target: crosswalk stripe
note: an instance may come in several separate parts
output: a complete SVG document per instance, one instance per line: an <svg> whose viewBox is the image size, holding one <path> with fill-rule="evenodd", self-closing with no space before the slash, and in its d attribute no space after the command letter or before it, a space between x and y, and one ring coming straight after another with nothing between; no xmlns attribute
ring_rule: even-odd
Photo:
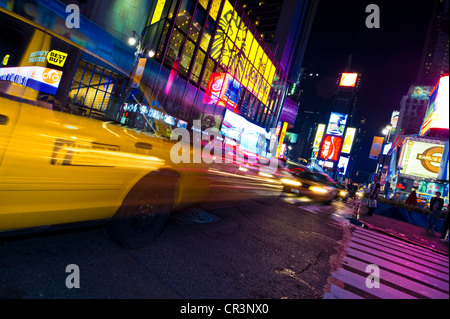
<svg viewBox="0 0 450 319"><path fill-rule="evenodd" d="M358 295L335 285L331 285L330 287L330 291L328 292L324 295L324 299L364 299L364 298Z"/></svg>
<svg viewBox="0 0 450 319"><path fill-rule="evenodd" d="M377 244L385 249L394 249L400 253L406 254L415 257L422 259L427 258L428 262L436 264L436 265L445 267L448 271L448 267L449 263L448 260L444 261L439 258L436 258L436 254L433 255L425 254L423 250L411 248L405 248L395 243L384 241L372 236L367 234L363 235L359 233L354 234L355 241L360 240L367 243L372 243Z"/></svg>
<svg viewBox="0 0 450 319"><path fill-rule="evenodd" d="M425 272L419 271L400 265L397 263L391 262L385 259L382 259L372 255L353 249L347 249L347 255L367 262L367 264L374 264L390 269L399 273L407 273L416 272L422 275L424 280L428 282L441 285L445 283L448 287L448 276L443 275L439 273L431 272L425 269Z"/></svg>
<svg viewBox="0 0 450 319"><path fill-rule="evenodd" d="M330 290L324 295L324 299L356 299L361 298L402 299L449 299L449 263L443 255L389 236L370 229L357 228L352 231L352 236L345 249L346 254L343 258L342 265L332 276ZM373 287L365 281L371 278L371 272L366 272L369 265L377 265L379 272L379 288Z"/></svg>
<svg viewBox="0 0 450 319"><path fill-rule="evenodd" d="M373 237L391 244L402 247L406 249L410 249L428 256L433 258L444 262L448 264L449 261L448 256L441 255L431 251L423 247L406 242L396 238L373 231L369 231L369 232L365 229L358 229L353 233L362 236L366 236Z"/></svg>
<svg viewBox="0 0 450 319"><path fill-rule="evenodd" d="M397 274L393 272L388 269L383 269L380 265L380 273L381 285L386 282L388 282L400 286L405 287L409 290L417 294L430 298L449 298L448 289L447 285L447 293L437 289L411 279ZM349 257L345 257L344 261L346 265L358 270L365 272L366 268L368 264L357 260L353 258Z"/></svg>
<svg viewBox="0 0 450 319"><path fill-rule="evenodd" d="M378 245L373 242L369 242L362 240L355 239L350 243L350 247L355 248L388 260L399 263L401 265L406 265L412 268L417 269L432 269L448 275L448 268L443 267L427 261L422 258L417 258L412 256L393 249L386 248L385 246Z"/></svg>
<svg viewBox="0 0 450 319"><path fill-rule="evenodd" d="M366 285L366 281L367 277L360 275L342 268L332 275L339 280L345 281L348 284L357 288L363 291L371 294L379 298L386 299L418 299L411 295L390 287L384 285L379 288L368 288Z"/></svg>

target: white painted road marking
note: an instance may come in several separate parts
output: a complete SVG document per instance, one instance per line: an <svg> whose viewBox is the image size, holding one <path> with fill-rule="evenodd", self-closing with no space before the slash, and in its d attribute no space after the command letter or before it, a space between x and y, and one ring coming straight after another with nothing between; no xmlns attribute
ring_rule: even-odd
<svg viewBox="0 0 450 319"><path fill-rule="evenodd" d="M332 274L330 290L324 295L324 299L411 299L449 299L449 261L448 257L433 251L392 237L369 229L359 228L353 231L352 237L345 250L346 254L340 268ZM366 280L370 274L366 272L366 266L376 264L380 270L379 274L380 288L369 288L366 284Z"/></svg>

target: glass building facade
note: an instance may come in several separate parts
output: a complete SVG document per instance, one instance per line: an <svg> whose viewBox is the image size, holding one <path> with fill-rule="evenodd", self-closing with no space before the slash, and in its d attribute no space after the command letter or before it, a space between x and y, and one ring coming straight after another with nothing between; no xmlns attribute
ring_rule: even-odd
<svg viewBox="0 0 450 319"><path fill-rule="evenodd" d="M56 1L40 2L33 0L0 1L0 8L4 14L5 25L12 30L25 29L20 36L11 36L11 40L0 49L2 56L11 56L10 61L2 67L52 67L61 76L56 93L49 94L61 103L62 111L98 119L111 120L145 131L155 131L162 136L169 137L173 127L190 127L196 119L202 122L202 129L213 128L220 129L227 109L259 127L267 130L278 127L286 92L286 74L238 2L233 0L169 0L141 1L137 8L136 3L113 0L106 3L92 2L84 4L79 28L68 31L64 23L66 1ZM60 67L51 64L45 59L29 62L31 55L38 51L49 52L53 50L63 52L66 57L65 65ZM139 47L127 45L130 30L136 30ZM42 15L29 16L23 7L32 6ZM122 16L128 22L114 23ZM150 49L156 54L151 59L147 54ZM139 68L139 80L132 83L137 73ZM17 13L22 19L13 18Z"/></svg>
<svg viewBox="0 0 450 319"><path fill-rule="evenodd" d="M136 96L136 100L147 106L155 106L163 109L172 116L184 122L191 123L195 120L200 120L203 128L215 127L219 129L226 109L230 109L258 126L268 129L276 127L283 103L285 92L286 75L241 7L238 2L234 3L228 0L167 0L159 2L161 9L150 14L142 38L142 46L155 51L155 57L147 59L140 86L141 90ZM155 15L160 15L160 19L155 19Z"/></svg>

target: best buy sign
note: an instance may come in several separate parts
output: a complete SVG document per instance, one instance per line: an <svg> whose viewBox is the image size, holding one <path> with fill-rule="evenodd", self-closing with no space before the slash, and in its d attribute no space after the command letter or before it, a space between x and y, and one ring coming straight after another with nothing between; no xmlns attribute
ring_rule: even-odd
<svg viewBox="0 0 450 319"><path fill-rule="evenodd" d="M60 51L55 50L49 51L41 50L43 51L37 51L33 52L30 54L29 63L35 63L44 62L47 60L48 63L61 67L63 67L66 61L68 54Z"/></svg>
<svg viewBox="0 0 450 319"><path fill-rule="evenodd" d="M47 55L47 62L51 64L57 65L57 66L61 67L64 65L68 54L60 51L55 50L51 50Z"/></svg>

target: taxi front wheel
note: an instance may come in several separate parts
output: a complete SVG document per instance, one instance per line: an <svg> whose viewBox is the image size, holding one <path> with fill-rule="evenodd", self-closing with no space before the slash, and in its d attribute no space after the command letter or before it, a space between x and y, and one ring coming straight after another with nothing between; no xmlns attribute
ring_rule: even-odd
<svg viewBox="0 0 450 319"><path fill-rule="evenodd" d="M162 232L168 221L173 207L174 191L174 187L165 182L149 181L144 181L132 190L126 197L122 206L111 221L108 224L106 228L108 235L117 243L121 246L128 249L135 249L143 247L149 244Z"/></svg>

